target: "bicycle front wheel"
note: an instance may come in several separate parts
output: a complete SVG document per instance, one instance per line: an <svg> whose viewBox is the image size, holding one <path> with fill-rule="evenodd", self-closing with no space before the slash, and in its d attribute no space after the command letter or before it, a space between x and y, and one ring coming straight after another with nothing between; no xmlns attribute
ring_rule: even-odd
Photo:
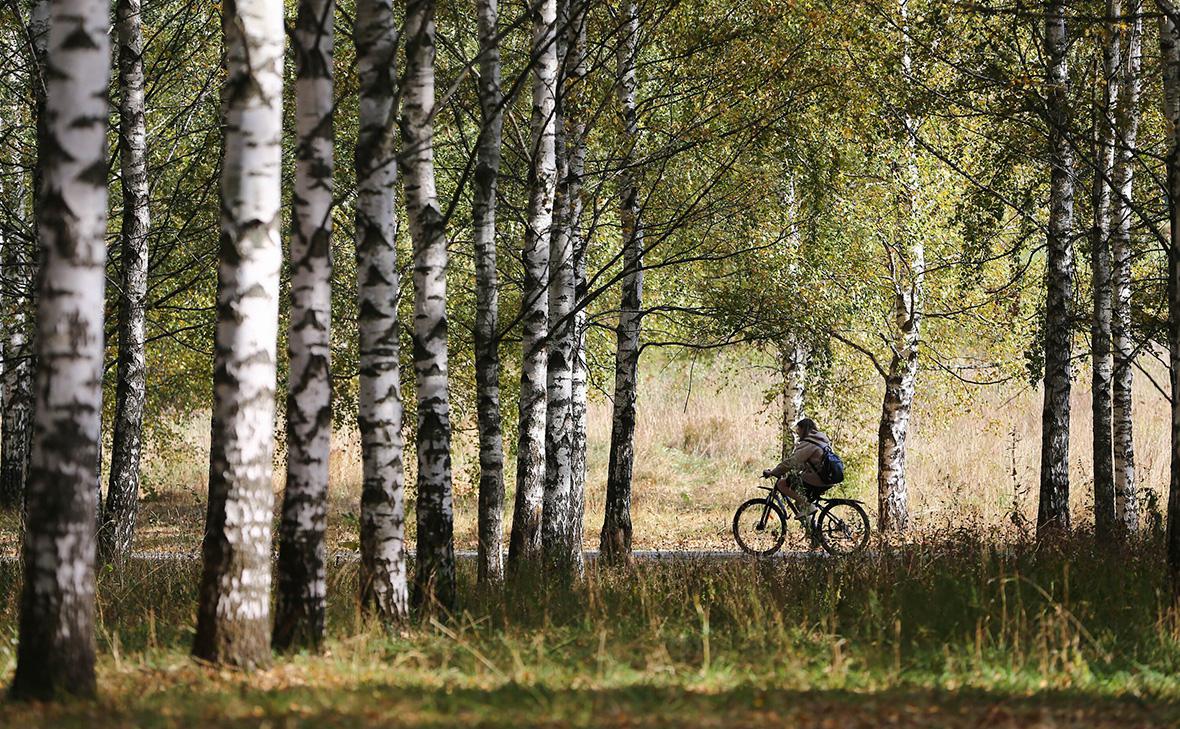
<svg viewBox="0 0 1180 729"><path fill-rule="evenodd" d="M868 517L859 504L849 501L840 501L827 504L821 511L816 520L820 542L826 551L833 555L844 556L853 554L865 548L870 538L870 526Z"/></svg>
<svg viewBox="0 0 1180 729"><path fill-rule="evenodd" d="M783 545L786 534L786 516L778 506L766 499L751 499L740 506L736 511L733 522L733 535L738 546L747 553L758 556L769 556L778 551Z"/></svg>

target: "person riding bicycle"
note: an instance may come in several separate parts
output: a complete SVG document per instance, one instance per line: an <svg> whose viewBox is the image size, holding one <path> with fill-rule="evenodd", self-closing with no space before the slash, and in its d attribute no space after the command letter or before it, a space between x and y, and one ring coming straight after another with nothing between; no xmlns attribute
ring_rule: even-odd
<svg viewBox="0 0 1180 729"><path fill-rule="evenodd" d="M819 493L831 487L825 483L818 470L825 456L826 451L831 449L830 439L820 431L813 420L809 418L803 418L795 424L796 441L795 446L790 456L773 469L764 470L763 477L777 477L776 487L780 493L791 499L799 509L798 518L805 523L818 508L804 495L804 491Z"/></svg>

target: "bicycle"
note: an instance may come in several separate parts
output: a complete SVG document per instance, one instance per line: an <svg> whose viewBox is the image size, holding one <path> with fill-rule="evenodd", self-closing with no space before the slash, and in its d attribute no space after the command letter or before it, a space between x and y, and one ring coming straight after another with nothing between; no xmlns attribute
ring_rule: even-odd
<svg viewBox="0 0 1180 729"><path fill-rule="evenodd" d="M750 499L737 508L733 521L733 535L739 547L746 553L763 557L775 554L783 545L787 536L788 518L796 519L800 511L791 500L786 498L774 487L759 486L768 492L767 497ZM867 547L871 531L868 517L860 500L826 497L807 487L807 496L817 508L806 525L807 535L818 541L825 551L835 556L849 556Z"/></svg>

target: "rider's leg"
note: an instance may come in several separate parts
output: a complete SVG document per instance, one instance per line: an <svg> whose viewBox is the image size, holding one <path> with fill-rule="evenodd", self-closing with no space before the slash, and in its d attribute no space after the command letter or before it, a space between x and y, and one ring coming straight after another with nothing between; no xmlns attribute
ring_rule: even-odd
<svg viewBox="0 0 1180 729"><path fill-rule="evenodd" d="M816 507L801 493L792 486L790 477L784 477L777 480L776 487L779 492L790 498L798 508L800 517L805 517L816 511Z"/></svg>

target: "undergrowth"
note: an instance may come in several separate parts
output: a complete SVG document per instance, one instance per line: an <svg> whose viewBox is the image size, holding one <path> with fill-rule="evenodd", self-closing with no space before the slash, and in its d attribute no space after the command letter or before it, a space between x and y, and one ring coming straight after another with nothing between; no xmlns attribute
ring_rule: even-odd
<svg viewBox="0 0 1180 729"><path fill-rule="evenodd" d="M588 567L585 577L570 584L552 584L538 578L516 577L500 588L476 587L469 562L460 564L462 602L454 614L416 620L390 631L365 618L355 601L356 569L351 562L330 569L329 635L324 656L278 657L274 671L297 670L330 684L393 683L459 689L529 686L544 690L611 689L637 685L715 691L752 687L782 690L979 690L1018 694L1051 690L1110 696L1127 694L1168 702L1180 698L1180 620L1166 600L1159 538L1113 547L1081 535L1050 549L1029 543L996 545L965 531L948 540L880 551L845 560L816 557L782 559L642 562L630 568ZM116 685L167 667L194 669L186 657L193 630L199 564L191 561L135 561L122 570L106 569L99 576L98 625L103 681ZM20 569L8 562L0 566L0 675L10 676L15 664Z"/></svg>

